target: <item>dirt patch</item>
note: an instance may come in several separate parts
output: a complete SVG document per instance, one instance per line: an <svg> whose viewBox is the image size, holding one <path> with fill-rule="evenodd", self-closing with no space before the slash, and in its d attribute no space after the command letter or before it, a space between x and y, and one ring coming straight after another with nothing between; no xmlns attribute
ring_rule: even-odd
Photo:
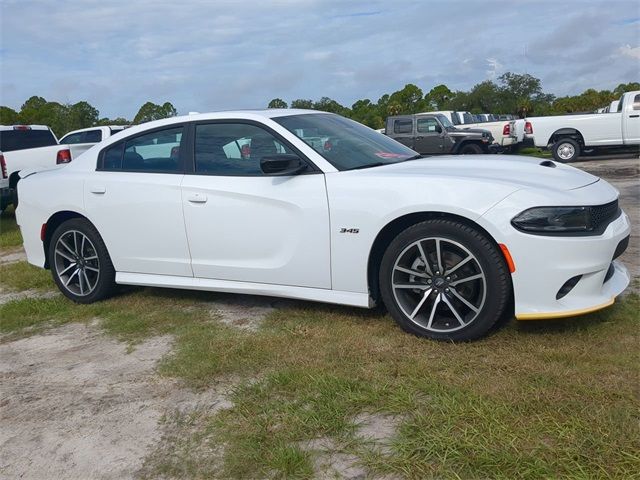
<svg viewBox="0 0 640 480"><path fill-rule="evenodd" d="M354 454L345 452L331 437L320 437L310 440L299 442L299 448L314 453L314 469L316 478L335 478L355 480L362 479L390 480L395 477L373 475L362 465L358 456ZM356 428L354 433L357 438L365 443L367 448L371 448L383 454L389 454L391 446L391 441L395 436L401 418L397 416L371 413L362 413L353 418L352 422Z"/></svg>
<svg viewBox="0 0 640 480"><path fill-rule="evenodd" d="M126 345L104 335L97 325L71 324L40 335L0 345L0 378L2 386L0 444L0 469L7 478L85 478L115 479L132 478L141 467L144 459L161 439L163 430L159 422L165 416L193 410L212 411L230 407L225 390L214 388L202 394L181 387L179 382L162 378L154 373L156 362L170 350L173 338L167 336L152 338L138 345L129 354Z"/></svg>
<svg viewBox="0 0 640 480"><path fill-rule="evenodd" d="M16 300L22 300L28 298L52 298L61 294L57 291L44 292L33 289L18 291L7 290L1 287L0 288L0 305Z"/></svg>
<svg viewBox="0 0 640 480"><path fill-rule="evenodd" d="M21 261L26 261L27 259L25 251L22 247L16 247L18 248L3 251L0 255L0 264L4 264L13 263Z"/></svg>

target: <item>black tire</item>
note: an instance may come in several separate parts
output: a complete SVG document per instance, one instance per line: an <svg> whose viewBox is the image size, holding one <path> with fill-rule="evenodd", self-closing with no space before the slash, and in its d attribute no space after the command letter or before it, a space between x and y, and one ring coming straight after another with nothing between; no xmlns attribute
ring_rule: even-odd
<svg viewBox="0 0 640 480"><path fill-rule="evenodd" d="M66 221L56 228L51 238L48 255L49 263L54 281L62 293L74 302L88 304L104 299L112 295L115 289L115 270L104 242L96 228L86 219L75 218ZM89 293L84 293L82 287L83 283L88 291L90 289ZM85 242L74 240L82 237L86 237ZM84 258L79 258L78 251L81 251ZM76 265L82 265L81 270L71 264ZM82 273L85 280L78 280ZM70 270L65 274L64 272L67 266ZM92 270L98 269L97 273Z"/></svg>
<svg viewBox="0 0 640 480"><path fill-rule="evenodd" d="M467 143L460 149L459 153L463 155L476 154L482 154L483 150L481 146L477 144L473 143Z"/></svg>
<svg viewBox="0 0 640 480"><path fill-rule="evenodd" d="M504 314L512 295L511 283L508 270L502 254L491 240L475 229L453 220L437 219L422 222L407 228L392 241L385 252L380 266L379 285L382 299L390 314L403 330L416 335L437 340L456 341L469 341L483 337ZM432 271L438 267L437 252L432 249L437 244L444 264L444 272ZM420 267L421 259L426 257L431 266L427 275L427 267ZM407 274L407 270L421 272L422 278ZM414 266L402 263L415 255ZM471 258L464 263L464 252L469 253ZM406 288L419 284L419 289ZM413 309L414 319L409 313ZM466 300L466 305L459 298Z"/></svg>
<svg viewBox="0 0 640 480"><path fill-rule="evenodd" d="M561 138L552 145L551 151L554 159L559 162L564 163L569 163L577 160L581 153L581 148L578 142L568 137L566 138Z"/></svg>

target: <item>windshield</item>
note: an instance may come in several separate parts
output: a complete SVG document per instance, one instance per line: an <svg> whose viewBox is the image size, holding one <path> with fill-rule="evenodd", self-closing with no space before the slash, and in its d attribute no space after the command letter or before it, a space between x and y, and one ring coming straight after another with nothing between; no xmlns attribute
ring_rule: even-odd
<svg viewBox="0 0 640 480"><path fill-rule="evenodd" d="M436 115L436 116L442 125L446 128L454 128L454 126L452 123L446 116L442 114L441 114Z"/></svg>
<svg viewBox="0 0 640 480"><path fill-rule="evenodd" d="M359 123L334 114L302 114L272 118L273 120L303 140L338 170L347 170L359 168L364 168L400 162L420 155L416 152L386 136Z"/></svg>

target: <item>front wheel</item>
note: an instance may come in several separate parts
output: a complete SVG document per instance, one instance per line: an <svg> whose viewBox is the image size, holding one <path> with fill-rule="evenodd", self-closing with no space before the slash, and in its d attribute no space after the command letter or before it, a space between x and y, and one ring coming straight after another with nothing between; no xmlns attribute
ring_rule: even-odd
<svg viewBox="0 0 640 480"><path fill-rule="evenodd" d="M58 287L65 296L78 303L92 303L110 296L115 288L115 271L105 245L99 233L91 223L84 219L75 218L62 223L53 233L49 247L49 262L53 278Z"/></svg>
<svg viewBox="0 0 640 480"><path fill-rule="evenodd" d="M460 154L464 155L473 154L482 154L483 150L481 146L477 144L471 143L463 146L460 151Z"/></svg>
<svg viewBox="0 0 640 480"><path fill-rule="evenodd" d="M577 160L581 152L580 144L571 138L562 138L552 145L552 154L555 160L562 163L568 163Z"/></svg>
<svg viewBox="0 0 640 480"><path fill-rule="evenodd" d="M391 315L404 330L413 334L438 340L461 341L473 340L485 335L504 313L511 296L509 276L504 260L495 245L482 233L464 224L449 220L429 220L409 227L393 240L384 254L380 271L380 289L383 301Z"/></svg>

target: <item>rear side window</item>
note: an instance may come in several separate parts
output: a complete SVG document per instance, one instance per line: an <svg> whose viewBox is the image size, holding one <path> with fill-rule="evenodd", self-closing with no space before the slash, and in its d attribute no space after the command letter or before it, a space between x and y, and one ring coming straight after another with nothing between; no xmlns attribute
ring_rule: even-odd
<svg viewBox="0 0 640 480"><path fill-rule="evenodd" d="M398 119L394 121L394 133L401 134L412 134L412 119Z"/></svg>
<svg viewBox="0 0 640 480"><path fill-rule="evenodd" d="M99 143L102 139L102 132L99 130L92 130L84 132L83 139L83 143Z"/></svg>
<svg viewBox="0 0 640 480"><path fill-rule="evenodd" d="M4 130L0 131L0 151L6 152L56 145L58 143L50 130L34 130L28 129L26 130Z"/></svg>
<svg viewBox="0 0 640 480"><path fill-rule="evenodd" d="M62 138L60 143L63 144L77 144L82 143L83 132L79 132L79 133L70 134Z"/></svg>
<svg viewBox="0 0 640 480"><path fill-rule="evenodd" d="M183 126L156 131L131 138L113 145L103 151L101 160L98 170L164 173L174 173L183 171L180 160L180 149L183 133Z"/></svg>

